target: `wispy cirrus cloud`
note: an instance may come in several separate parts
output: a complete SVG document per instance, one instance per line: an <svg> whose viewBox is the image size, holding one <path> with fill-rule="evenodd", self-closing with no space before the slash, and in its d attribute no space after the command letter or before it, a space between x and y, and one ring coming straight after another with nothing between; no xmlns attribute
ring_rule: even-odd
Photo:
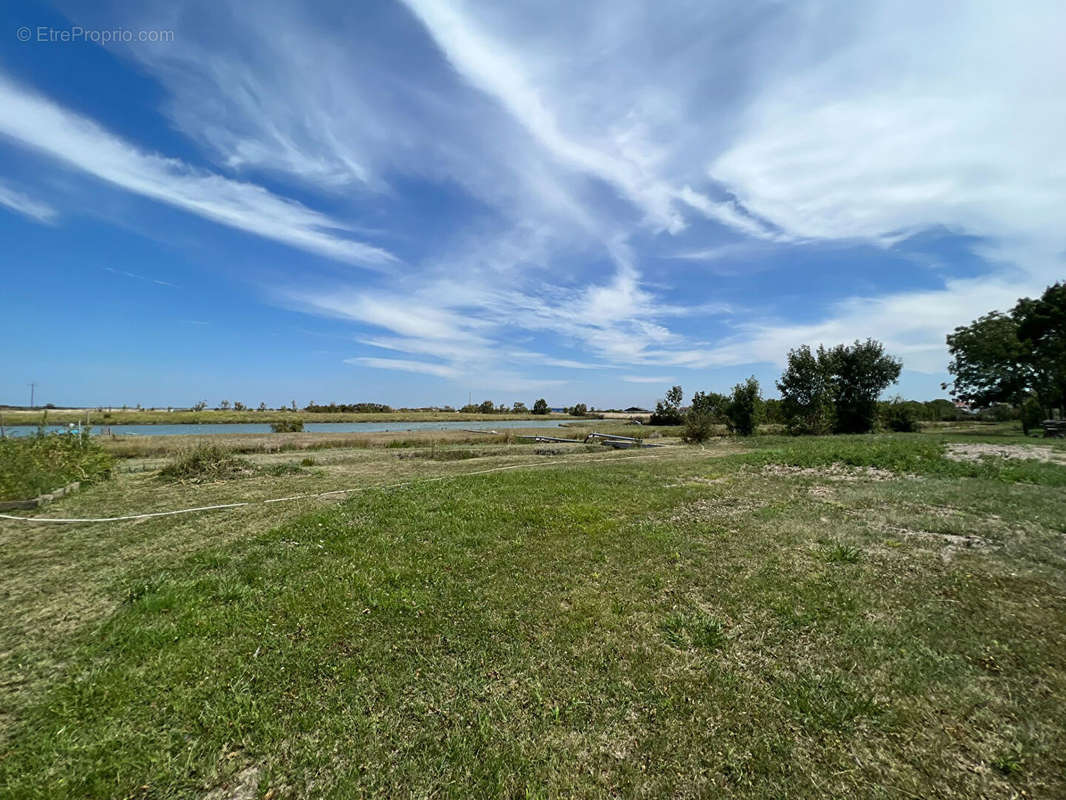
<svg viewBox="0 0 1066 800"><path fill-rule="evenodd" d="M946 331L1062 275L1066 241L1059 221L1066 196L1064 79L1056 36L1064 22L1061 4L1037 2L1024 14L991 2L948 9L892 0L730 4L590 0L582 4L416 0L377 8L371 25L337 7L268 3L249 16L238 3L216 0L185 5L147 2L124 12L170 19L179 32L171 46L117 48L160 82L166 93L163 111L215 167L209 172L153 154L20 89L0 84L22 112L0 119L0 132L114 184L245 231L341 260L386 269L359 282L257 275L285 305L350 324L354 364L469 383L498 381L512 385L620 369L649 384L673 372L779 361L794 344L876 336L918 370L943 370ZM949 263L902 278L864 263L865 254L899 252L906 238L934 228L965 241L980 269ZM363 218L418 252L399 273L386 249L354 240L340 217ZM326 216L256 186L266 179L300 185L302 197L338 210ZM857 255L846 269L818 262L830 245ZM747 295L725 302L725 291L742 282Z"/></svg>
<svg viewBox="0 0 1066 800"><path fill-rule="evenodd" d="M57 218L57 211L49 205L33 198L0 181L0 205L41 223L51 223Z"/></svg>
<svg viewBox="0 0 1066 800"><path fill-rule="evenodd" d="M144 152L89 119L70 111L0 76L0 103L6 111L0 118L0 135L125 190L179 208L228 226L330 258L380 269L397 259L386 250L342 236L344 225L297 202L276 195L258 185L236 181L191 167L179 160Z"/></svg>

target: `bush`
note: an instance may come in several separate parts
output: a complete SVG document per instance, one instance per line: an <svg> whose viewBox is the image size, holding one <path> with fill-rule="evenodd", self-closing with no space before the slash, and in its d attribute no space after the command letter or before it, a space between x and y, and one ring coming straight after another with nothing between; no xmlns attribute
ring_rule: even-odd
<svg viewBox="0 0 1066 800"><path fill-rule="evenodd" d="M898 398L891 402L883 405L881 413L883 426L889 430L901 433L914 433L921 429L913 405Z"/></svg>
<svg viewBox="0 0 1066 800"><path fill-rule="evenodd" d="M30 437L0 439L0 500L17 500L30 499L77 481L88 483L111 478L112 456L105 451L84 431L81 435L69 434L40 434Z"/></svg>
<svg viewBox="0 0 1066 800"><path fill-rule="evenodd" d="M165 480L182 482L201 483L245 477L256 474L256 467L246 460L235 456L229 451L214 444L202 444L181 453L160 470L159 477Z"/></svg>
<svg viewBox="0 0 1066 800"><path fill-rule="evenodd" d="M272 431L275 433L302 432L304 429L304 424L302 420L284 420L270 423Z"/></svg>
<svg viewBox="0 0 1066 800"><path fill-rule="evenodd" d="M704 442L714 434L715 417L711 413L704 411L696 411L690 410L684 420L684 430L681 437L683 442L692 444Z"/></svg>
<svg viewBox="0 0 1066 800"><path fill-rule="evenodd" d="M762 416L762 401L759 383L754 377L750 377L744 383L735 385L725 412L727 424L731 432L745 436L754 435Z"/></svg>

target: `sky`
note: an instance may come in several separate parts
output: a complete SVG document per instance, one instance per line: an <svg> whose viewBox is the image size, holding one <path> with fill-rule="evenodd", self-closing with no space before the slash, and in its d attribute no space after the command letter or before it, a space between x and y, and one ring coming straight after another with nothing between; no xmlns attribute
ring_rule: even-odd
<svg viewBox="0 0 1066 800"><path fill-rule="evenodd" d="M946 333L992 309L1005 309L1066 275L1066 78L1060 44L1066 37L1066 6L1059 2L910 2L906 0L731 2L372 0L353 2L105 2L5 3L0 14L0 333L6 343L0 403L37 403L164 406L239 400L250 406L362 401L414 406L546 400L553 406L648 407L670 387L719 392L754 374L770 397L790 347L877 338L904 363L901 379L887 394L925 400L946 395Z"/></svg>

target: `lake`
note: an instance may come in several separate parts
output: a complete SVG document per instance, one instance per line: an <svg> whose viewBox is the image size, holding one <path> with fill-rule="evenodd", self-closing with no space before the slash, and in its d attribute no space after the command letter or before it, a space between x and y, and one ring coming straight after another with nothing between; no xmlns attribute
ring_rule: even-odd
<svg viewBox="0 0 1066 800"><path fill-rule="evenodd" d="M422 422L413 421L334 423L304 423L304 432L315 433L356 433L399 432L433 430L497 430L515 428L557 428L561 423L556 420L503 420L498 421L444 421ZM252 434L266 434L272 432L269 423L249 423L207 424L149 424L145 425L129 424L108 426L111 433L117 436L126 436ZM25 425L5 426L6 435L15 437L33 435L38 431L37 426ZM64 426L45 426L46 432L62 432L68 429ZM101 426L93 426L92 435L98 435L106 429Z"/></svg>

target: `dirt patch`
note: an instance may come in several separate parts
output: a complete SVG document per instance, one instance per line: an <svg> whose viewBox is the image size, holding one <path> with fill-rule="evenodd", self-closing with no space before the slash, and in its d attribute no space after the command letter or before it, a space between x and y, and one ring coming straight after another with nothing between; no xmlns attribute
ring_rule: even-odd
<svg viewBox="0 0 1066 800"><path fill-rule="evenodd" d="M1034 460L1066 465L1066 452L1054 448L1050 446L1010 444L965 443L948 444L945 455L948 459L961 462L975 462L987 457L996 457L1005 459Z"/></svg>
<svg viewBox="0 0 1066 800"><path fill-rule="evenodd" d="M756 501L748 498L712 498L700 500L679 506L669 518L672 523L688 523L711 519L735 518L746 515L765 507L768 503Z"/></svg>
<svg viewBox="0 0 1066 800"><path fill-rule="evenodd" d="M966 551L984 550L996 548L995 544L986 538L975 535L964 535L930 531L890 525L880 525L876 527L883 532L904 538L916 538L934 545L938 548L942 559L946 562L950 562L956 553Z"/></svg>
<svg viewBox="0 0 1066 800"><path fill-rule="evenodd" d="M664 484L664 488L676 488L689 486L714 485L727 482L728 479L724 477L713 478L699 477L692 477L681 481L677 483Z"/></svg>
<svg viewBox="0 0 1066 800"><path fill-rule="evenodd" d="M250 766L241 771L235 778L235 785L217 788L205 795L204 800L253 800L257 796L260 779L260 768L256 766Z"/></svg>
<svg viewBox="0 0 1066 800"><path fill-rule="evenodd" d="M902 477L890 471L874 467L864 467L850 466L837 462L830 465L821 467L805 467L777 464L767 464L761 469L762 474L778 477L814 477L834 481L884 481L896 479Z"/></svg>

